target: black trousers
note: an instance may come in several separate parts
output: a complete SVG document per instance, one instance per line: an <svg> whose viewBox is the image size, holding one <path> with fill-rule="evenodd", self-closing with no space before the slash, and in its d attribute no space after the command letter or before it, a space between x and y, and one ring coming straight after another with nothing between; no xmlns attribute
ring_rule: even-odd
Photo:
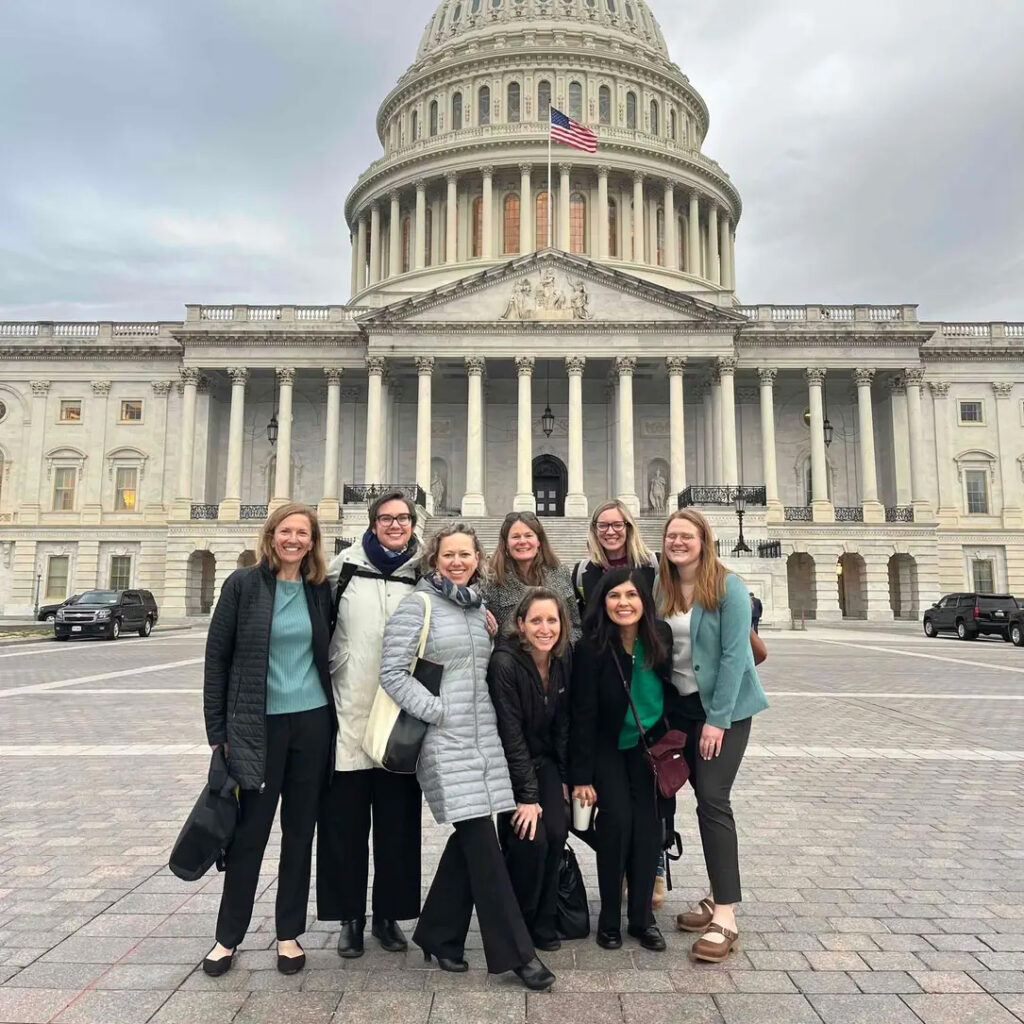
<svg viewBox="0 0 1024 1024"><path fill-rule="evenodd" d="M656 871L661 849L662 827L653 776L641 749L639 745L629 750L599 750L595 768L594 788L597 794L597 815L594 833L601 907L598 924L601 930L621 930L621 883L625 875L628 885L627 919L630 927L645 928L655 923L651 907Z"/></svg>
<svg viewBox="0 0 1024 1024"><path fill-rule="evenodd" d="M421 884L421 792L416 776L391 773L381 768L336 772L321 804L317 838L317 917L323 921L342 921L365 917L369 863L369 841L372 819L374 876L372 896L372 914L391 920L407 920L419 917Z"/></svg>
<svg viewBox="0 0 1024 1024"><path fill-rule="evenodd" d="M720 755L709 760L702 759L699 752L699 740L705 720L705 713L698 694L684 696L685 716L678 726L687 733L685 754L691 773L690 781L696 797L696 814L712 895L716 903L731 904L741 902L742 896L739 867L737 834L731 802L731 791L749 740L752 718L735 722L725 731Z"/></svg>
<svg viewBox="0 0 1024 1024"><path fill-rule="evenodd" d="M327 706L306 712L266 716L265 791L245 790L240 791L240 820L226 856L226 869L216 932L217 941L231 949L241 944L250 923L264 853L280 798L282 834L275 913L277 940L297 939L306 929L313 839L321 793L328 770L332 729L330 713Z"/></svg>
<svg viewBox="0 0 1024 1024"><path fill-rule="evenodd" d="M499 844L494 824L489 816L456 823L441 857L413 937L414 942L427 952L452 959L463 959L474 904L477 912L488 971L496 975L524 965L535 956L533 942L524 922Z"/></svg>
<svg viewBox="0 0 1024 1024"><path fill-rule="evenodd" d="M534 839L518 839L511 825L511 813L500 815L499 832L503 841L509 875L526 925L535 940L547 942L557 939L556 913L559 873L563 850L568 833L569 811L563 795L561 778L555 763L545 760L536 770L542 811Z"/></svg>

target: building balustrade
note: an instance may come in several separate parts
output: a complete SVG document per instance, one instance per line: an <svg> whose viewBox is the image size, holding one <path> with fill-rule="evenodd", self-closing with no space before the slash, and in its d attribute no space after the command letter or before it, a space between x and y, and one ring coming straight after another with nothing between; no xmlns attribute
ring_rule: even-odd
<svg viewBox="0 0 1024 1024"><path fill-rule="evenodd" d="M187 321L223 322L227 321L242 322L351 322L370 307L352 305L344 306L303 306L286 304L277 306L255 305L221 306L187 306Z"/></svg>
<svg viewBox="0 0 1024 1024"><path fill-rule="evenodd" d="M885 521L888 523L910 523L914 522L914 511L912 506L892 506L885 508Z"/></svg>
<svg viewBox="0 0 1024 1024"><path fill-rule="evenodd" d="M217 520L219 516L219 508L217 504L201 503L192 503L190 507L190 519L195 520Z"/></svg>
<svg viewBox="0 0 1024 1024"><path fill-rule="evenodd" d="M784 517L785 521L800 522L809 522L813 521L811 506L784 506Z"/></svg>
<svg viewBox="0 0 1024 1024"><path fill-rule="evenodd" d="M917 322L916 306L826 306L813 304L802 306L779 306L771 305L735 307L735 311L748 318L759 322L792 323L827 321L831 323L854 323Z"/></svg>
<svg viewBox="0 0 1024 1024"><path fill-rule="evenodd" d="M732 506L739 490L748 505L765 506L767 502L765 486L747 486L737 487L726 485L691 485L680 492L677 498L677 508L683 508L697 506Z"/></svg>
<svg viewBox="0 0 1024 1024"><path fill-rule="evenodd" d="M266 519L268 514L268 504L243 504L240 507L239 519L244 520L259 520Z"/></svg>
<svg viewBox="0 0 1024 1024"><path fill-rule="evenodd" d="M426 508L426 495L423 487L415 484L385 483L383 484L346 484L343 489L343 504L370 504L379 497L392 492L399 492L414 502L414 504L422 508Z"/></svg>
<svg viewBox="0 0 1024 1024"><path fill-rule="evenodd" d="M715 543L716 554L720 557L731 558L749 558L778 559L782 557L782 542L778 540L764 540L754 542L747 538L747 543L752 543L753 547L748 547L744 550L735 551L739 541L738 536L728 537L721 536L716 538Z"/></svg>
<svg viewBox="0 0 1024 1024"><path fill-rule="evenodd" d="M835 509L835 522L864 522L863 506L851 506L847 507L837 506Z"/></svg>

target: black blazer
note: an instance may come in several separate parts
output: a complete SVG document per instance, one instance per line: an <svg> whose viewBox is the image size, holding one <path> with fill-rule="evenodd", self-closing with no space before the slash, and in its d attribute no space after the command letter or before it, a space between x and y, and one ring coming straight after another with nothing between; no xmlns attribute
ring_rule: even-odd
<svg viewBox="0 0 1024 1024"><path fill-rule="evenodd" d="M585 637L575 646L571 687L570 758L570 779L573 786L594 784L595 763L599 752L605 753L617 750L619 735L629 709L629 703L613 657L618 656L626 682L630 682L632 658L619 643L599 654L590 638ZM681 698L671 681L672 661L672 633L668 624L659 620L656 626L669 654L653 667L663 684L665 719L670 723L679 720ZM647 731L649 739L657 738L664 730L664 726Z"/></svg>
<svg viewBox="0 0 1024 1024"><path fill-rule="evenodd" d="M269 654L269 642L277 579L270 567L264 563L234 571L225 582L211 619L206 645L204 677L204 712L208 743L214 745L229 742L229 771L243 789L260 789L264 782L266 747L266 688ZM328 664L329 627L331 611L331 592L328 583L312 584L306 581L303 585L311 622L314 661L333 721L330 764L332 774L337 720Z"/></svg>
<svg viewBox="0 0 1024 1024"><path fill-rule="evenodd" d="M574 590L577 599L581 620L584 618L591 599L606 570L602 565L593 561L585 561L577 564L572 572ZM655 564L643 564L635 567L640 571L653 595L657 569Z"/></svg>

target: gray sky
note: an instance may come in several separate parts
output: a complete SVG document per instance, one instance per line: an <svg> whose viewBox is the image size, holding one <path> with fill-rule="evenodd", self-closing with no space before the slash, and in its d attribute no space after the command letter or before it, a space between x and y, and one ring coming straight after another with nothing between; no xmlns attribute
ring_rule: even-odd
<svg viewBox="0 0 1024 1024"><path fill-rule="evenodd" d="M381 152L373 127L377 105L411 61L434 0L66 0L0 0L0 319L182 319L184 302L325 303L348 299L350 251L342 204L358 173ZM724 164L744 199L737 239L739 295L746 302L919 302L925 319L1024 319L1024 2L1012 0L650 0L674 58L706 99L713 119L704 151Z"/></svg>

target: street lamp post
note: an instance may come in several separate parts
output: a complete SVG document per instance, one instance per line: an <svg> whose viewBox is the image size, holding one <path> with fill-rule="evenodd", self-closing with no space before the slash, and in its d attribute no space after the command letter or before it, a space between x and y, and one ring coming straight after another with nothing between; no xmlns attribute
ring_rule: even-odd
<svg viewBox="0 0 1024 1024"><path fill-rule="evenodd" d="M39 597L41 578L41 572L37 572L35 588L34 609L34 617L38 619L39 609Z"/></svg>
<svg viewBox="0 0 1024 1024"><path fill-rule="evenodd" d="M746 498L742 486L739 486L734 493L733 498L734 507L737 515L739 531L738 541L736 545L732 550L732 554L750 553L751 549L745 542L743 531L743 519L745 514Z"/></svg>

